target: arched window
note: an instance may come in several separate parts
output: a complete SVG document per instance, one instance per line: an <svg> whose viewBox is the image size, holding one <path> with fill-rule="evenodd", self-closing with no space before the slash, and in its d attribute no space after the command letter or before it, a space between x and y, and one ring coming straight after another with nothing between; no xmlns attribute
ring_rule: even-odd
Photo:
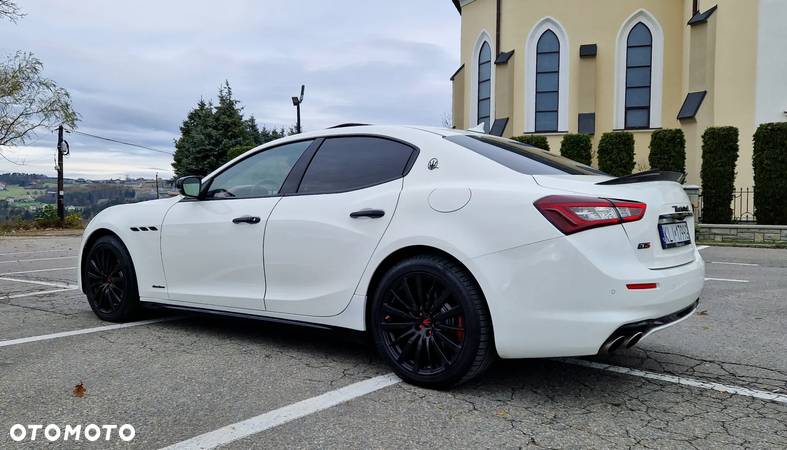
<svg viewBox="0 0 787 450"><path fill-rule="evenodd" d="M478 56L478 69L477 102L477 124L484 123L484 130L489 132L491 120L491 82L492 72L491 49L490 45L485 41L481 47Z"/></svg>
<svg viewBox="0 0 787 450"><path fill-rule="evenodd" d="M564 132L568 130L569 94L569 78L570 66L569 51L571 47L565 28L553 17L544 17L535 24L528 34L525 44L524 87L524 132L529 133L547 133Z"/></svg>
<svg viewBox="0 0 787 450"><path fill-rule="evenodd" d="M639 22L631 30L627 38L625 96L625 129L641 129L650 127L651 102L653 37L649 28L644 23Z"/></svg>
<svg viewBox="0 0 787 450"><path fill-rule="evenodd" d="M560 50L560 42L554 32L550 30L546 30L539 39L537 45L536 76L535 117L535 132L558 132L559 92Z"/></svg>

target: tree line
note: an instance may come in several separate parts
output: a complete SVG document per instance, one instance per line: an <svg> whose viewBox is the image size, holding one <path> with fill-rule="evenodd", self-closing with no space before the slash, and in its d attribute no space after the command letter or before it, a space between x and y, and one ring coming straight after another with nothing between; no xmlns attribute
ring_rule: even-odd
<svg viewBox="0 0 787 450"><path fill-rule="evenodd" d="M176 177L188 175L205 176L229 160L257 146L288 135L297 133L294 128L269 129L264 125L260 128L252 114L245 119L240 101L234 98L229 82L225 81L218 92L216 105L210 100L200 99L195 108L190 111L180 127L180 136L175 142L175 150L173 166Z"/></svg>
<svg viewBox="0 0 787 450"><path fill-rule="evenodd" d="M37 174L19 173L13 172L15 173L6 173L0 174L0 183L11 185L18 185L23 187L31 185L38 182L47 180L47 176L41 174Z"/></svg>

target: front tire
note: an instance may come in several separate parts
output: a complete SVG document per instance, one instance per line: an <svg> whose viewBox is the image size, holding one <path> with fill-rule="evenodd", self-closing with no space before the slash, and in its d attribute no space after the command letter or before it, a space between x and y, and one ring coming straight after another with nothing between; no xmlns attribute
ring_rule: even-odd
<svg viewBox="0 0 787 450"><path fill-rule="evenodd" d="M481 289L465 268L442 256L424 255L403 260L391 268L382 278L374 294L371 307L370 328L378 351L392 367L395 373L407 382L425 387L441 389L453 387L479 376L491 363L495 357L491 319Z"/></svg>
<svg viewBox="0 0 787 450"><path fill-rule="evenodd" d="M123 243L116 236L103 236L96 240L87 252L82 269L82 278L90 307L97 316L103 320L113 322L126 322L132 320L139 314L139 296L136 276L131 258Z"/></svg>

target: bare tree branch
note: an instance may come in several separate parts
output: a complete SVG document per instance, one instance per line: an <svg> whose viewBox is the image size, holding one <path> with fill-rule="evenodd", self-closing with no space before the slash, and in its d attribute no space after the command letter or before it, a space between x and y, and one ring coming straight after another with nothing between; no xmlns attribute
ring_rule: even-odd
<svg viewBox="0 0 787 450"><path fill-rule="evenodd" d="M21 18L25 15L17 5L13 1L9 0L0 0L0 18L8 18L11 22L15 23Z"/></svg>
<svg viewBox="0 0 787 450"><path fill-rule="evenodd" d="M26 165L22 162L15 161L10 159L1 152L0 153L0 158L1 158L12 164L20 166Z"/></svg>
<svg viewBox="0 0 787 450"><path fill-rule="evenodd" d="M19 52L0 64L0 146L11 146L24 144L34 137L37 130L41 128L54 128L62 124L73 129L79 117L73 109L68 91L60 87L53 81L42 76L43 64L30 53Z"/></svg>

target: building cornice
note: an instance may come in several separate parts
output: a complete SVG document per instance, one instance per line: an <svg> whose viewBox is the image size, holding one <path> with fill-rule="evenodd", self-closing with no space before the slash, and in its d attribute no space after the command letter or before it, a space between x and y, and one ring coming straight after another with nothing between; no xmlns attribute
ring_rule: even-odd
<svg viewBox="0 0 787 450"><path fill-rule="evenodd" d="M506 52L501 52L497 57L494 62L497 65L502 65L507 64L514 53L514 49L510 51Z"/></svg>
<svg viewBox="0 0 787 450"><path fill-rule="evenodd" d="M452 75L450 78L450 81L454 81L454 80L464 68L465 66L463 63Z"/></svg>
<svg viewBox="0 0 787 450"><path fill-rule="evenodd" d="M453 3L459 13L461 14L462 10L463 7L475 1L476 0L452 0Z"/></svg>
<svg viewBox="0 0 787 450"><path fill-rule="evenodd" d="M702 13L698 12L688 21L687 25L691 26L707 22L708 20L718 8L718 5L717 5Z"/></svg>

